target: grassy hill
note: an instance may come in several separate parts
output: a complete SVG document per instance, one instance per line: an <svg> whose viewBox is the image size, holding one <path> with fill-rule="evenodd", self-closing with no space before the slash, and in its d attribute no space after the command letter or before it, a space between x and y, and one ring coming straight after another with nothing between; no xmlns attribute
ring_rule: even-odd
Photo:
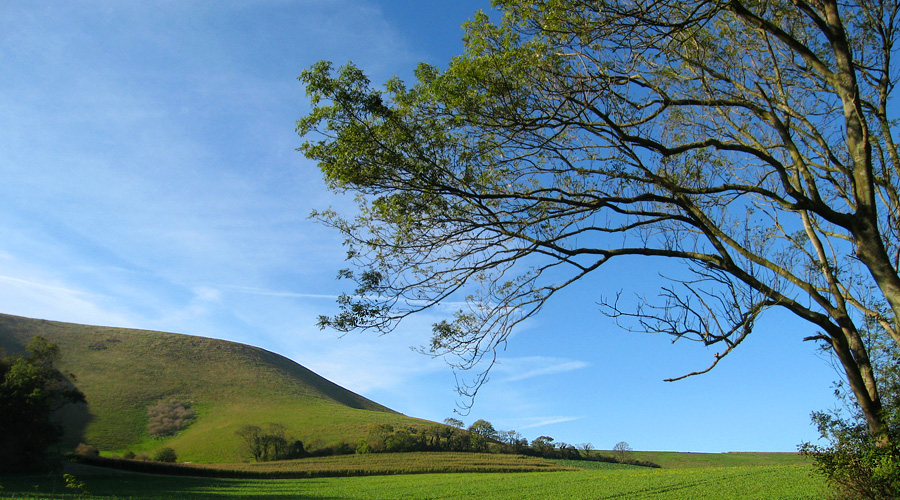
<svg viewBox="0 0 900 500"><path fill-rule="evenodd" d="M86 394L88 405L67 414L67 444L89 443L105 451L151 452L163 446L175 448L180 460L211 463L241 461L240 439L234 432L244 424L264 425L273 422L285 425L291 435L313 448L345 442L352 444L367 434L370 427L382 423L423 427L433 423L404 416L337 385L284 357L259 348L232 342L179 334L129 329L81 325L0 315L0 347L7 352L19 352L34 335L40 335L59 345L62 353L60 368L76 376L76 385ZM147 432L147 408L161 400L173 397L192 402L197 417L190 426L175 436L164 440L154 439Z"/></svg>

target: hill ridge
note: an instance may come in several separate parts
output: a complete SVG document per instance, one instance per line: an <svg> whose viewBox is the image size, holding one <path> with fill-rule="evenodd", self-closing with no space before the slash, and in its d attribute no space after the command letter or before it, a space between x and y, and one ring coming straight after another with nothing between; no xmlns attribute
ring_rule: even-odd
<svg viewBox="0 0 900 500"><path fill-rule="evenodd" d="M194 335L125 328L86 325L0 314L0 347L9 352L21 351L33 335L41 335L60 346L62 356L59 368L76 376L76 384L87 396L88 406L67 416L69 447L83 441L107 450L151 450L163 445L173 446L185 460L221 462L240 460L239 439L233 432L242 425L275 422L285 424L294 436L313 445L325 446L341 443L355 443L373 424L386 423L427 425L432 423L405 416L328 380L289 358L256 346ZM162 399L171 397L192 401L197 412L197 421L175 437L162 441L151 438L146 431L146 408Z"/></svg>

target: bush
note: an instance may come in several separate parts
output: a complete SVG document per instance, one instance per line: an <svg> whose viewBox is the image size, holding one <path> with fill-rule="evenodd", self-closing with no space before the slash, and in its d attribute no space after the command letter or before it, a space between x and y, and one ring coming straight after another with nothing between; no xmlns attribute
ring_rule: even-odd
<svg viewBox="0 0 900 500"><path fill-rule="evenodd" d="M123 459L132 460L136 458L136 457L135 453L129 450L124 453L122 457Z"/></svg>
<svg viewBox="0 0 900 500"><path fill-rule="evenodd" d="M830 441L831 445L826 448L806 443L800 446L800 452L812 458L816 469L823 474L830 486L837 491L843 500L888 500L900 498L900 451L895 444L888 447L878 447L862 422L848 420L835 415L817 412L813 416L813 420L817 425L822 436ZM895 431L892 436L894 444L899 437Z"/></svg>
<svg viewBox="0 0 900 500"><path fill-rule="evenodd" d="M177 461L177 456L175 450L169 447L164 447L157 451L156 455L154 457L154 461L160 462L173 463Z"/></svg>
<svg viewBox="0 0 900 500"><path fill-rule="evenodd" d="M96 457L100 455L98 448L92 445L89 445L84 443L80 443L75 449L75 453L79 455Z"/></svg>
<svg viewBox="0 0 900 500"><path fill-rule="evenodd" d="M843 409L826 412L813 412L812 419L820 433L821 437L829 442L829 446L823 447L805 443L800 446L800 451L813 459L814 465L825 477L830 486L845 500L876 500L900 498L900 348L890 339L884 339L872 333L879 325L867 323L867 328L861 332L868 343L878 391L883 407L881 414L886 430L886 439L879 445L869 431L867 420L845 382L838 383L835 393Z"/></svg>
<svg viewBox="0 0 900 500"><path fill-rule="evenodd" d="M149 434L156 438L160 438L173 435L179 431L185 428L193 421L195 414L190 402L176 399L170 398L158 402L147 409L148 420L147 429Z"/></svg>

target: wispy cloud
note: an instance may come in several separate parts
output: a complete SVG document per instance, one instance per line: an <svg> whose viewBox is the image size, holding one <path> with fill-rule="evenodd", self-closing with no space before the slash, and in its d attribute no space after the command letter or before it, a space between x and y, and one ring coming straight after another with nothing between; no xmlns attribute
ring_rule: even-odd
<svg viewBox="0 0 900 500"><path fill-rule="evenodd" d="M588 367L589 363L583 361L552 357L533 356L516 358L502 359L493 368L493 373L507 375L500 381L509 382L516 382L532 378L558 374L578 370Z"/></svg>
<svg viewBox="0 0 900 500"><path fill-rule="evenodd" d="M240 293L276 297L307 299L322 299L335 300L339 297L337 295L321 294L316 294L293 292L281 290L273 290L261 288L235 285L223 285L221 288Z"/></svg>
<svg viewBox="0 0 900 500"><path fill-rule="evenodd" d="M584 416L539 416L533 417L507 420L505 422L509 425L518 430L531 429L555 424L569 422L584 419Z"/></svg>
<svg viewBox="0 0 900 500"><path fill-rule="evenodd" d="M36 288L56 292L74 295L89 295L85 292L66 288L61 286L42 283L6 276L0 275L0 281L5 281L17 286L21 287Z"/></svg>

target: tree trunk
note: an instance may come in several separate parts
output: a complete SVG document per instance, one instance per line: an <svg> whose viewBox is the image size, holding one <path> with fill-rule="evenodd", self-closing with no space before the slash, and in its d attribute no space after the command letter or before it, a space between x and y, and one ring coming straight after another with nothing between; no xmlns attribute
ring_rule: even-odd
<svg viewBox="0 0 900 500"><path fill-rule="evenodd" d="M869 431L875 438L878 447L889 447L891 444L887 426L882 416L882 404L875 384L874 375L867 356L857 361L844 330L840 330L830 337L830 342L844 370L852 391L865 417Z"/></svg>

